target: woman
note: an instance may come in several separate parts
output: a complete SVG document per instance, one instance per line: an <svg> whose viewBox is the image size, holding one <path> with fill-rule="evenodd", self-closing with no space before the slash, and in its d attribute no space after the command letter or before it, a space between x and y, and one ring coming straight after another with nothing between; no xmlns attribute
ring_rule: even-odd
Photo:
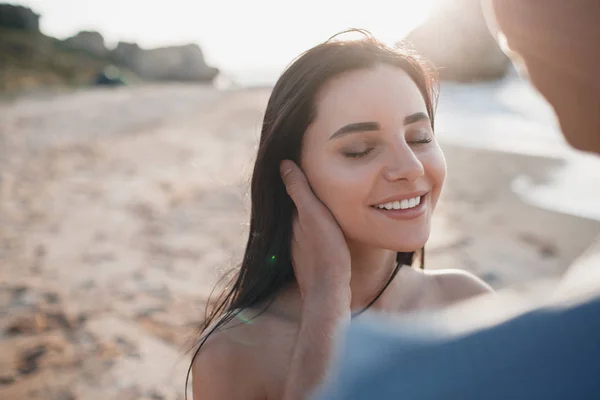
<svg viewBox="0 0 600 400"><path fill-rule="evenodd" d="M445 160L433 134L436 93L434 80L419 58L406 51L388 48L363 32L365 38L354 41L329 40L307 51L288 67L274 87L266 109L251 186L251 216L249 238L239 273L205 322L199 347L192 361L194 397L200 399L304 399L324 376L332 347L333 337L338 326L368 308L382 312L395 313L445 306L466 298L491 291L488 286L473 276L461 271L424 272L423 248L429 236L431 216L439 197L446 172ZM419 253L421 270L411 267Z"/></svg>

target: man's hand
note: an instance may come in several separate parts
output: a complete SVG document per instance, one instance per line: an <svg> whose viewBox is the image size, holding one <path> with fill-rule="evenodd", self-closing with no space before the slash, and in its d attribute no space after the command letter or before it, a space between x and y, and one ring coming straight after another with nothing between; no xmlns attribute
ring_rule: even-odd
<svg viewBox="0 0 600 400"><path fill-rule="evenodd" d="M284 400L305 400L323 379L328 368L336 336L340 329L350 318L350 288L351 266L350 254L342 231L328 208L314 195L304 174L296 164L288 160L281 162L281 175L288 193L298 209L293 218L293 234L291 246L291 256L296 278L302 297L302 313L295 346L289 367L283 396Z"/></svg>
<svg viewBox="0 0 600 400"><path fill-rule="evenodd" d="M322 297L324 291L334 295L342 295L347 296L349 301L351 259L345 238L336 220L329 210L314 194L302 170L293 162L286 160L281 163L281 174L288 193L296 206L297 211L293 218L293 232L291 248L291 256L297 281L304 301L312 296Z"/></svg>

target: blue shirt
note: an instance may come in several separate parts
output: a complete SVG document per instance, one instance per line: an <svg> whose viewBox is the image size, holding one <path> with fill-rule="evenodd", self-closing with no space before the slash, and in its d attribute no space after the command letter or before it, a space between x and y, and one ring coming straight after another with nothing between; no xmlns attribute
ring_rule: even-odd
<svg viewBox="0 0 600 400"><path fill-rule="evenodd" d="M406 317L393 325L380 320L367 319L353 322L346 333L343 348L330 376L315 398L319 400L399 399L404 400L458 400L481 399L489 400L584 399L600 400L600 296L590 300L568 306L539 308L501 323L465 333L451 333L435 323L435 319Z"/></svg>

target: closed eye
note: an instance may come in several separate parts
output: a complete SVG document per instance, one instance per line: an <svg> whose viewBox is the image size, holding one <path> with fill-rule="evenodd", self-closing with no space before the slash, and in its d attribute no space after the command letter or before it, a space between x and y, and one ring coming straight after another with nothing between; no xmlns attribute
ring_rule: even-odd
<svg viewBox="0 0 600 400"><path fill-rule="evenodd" d="M344 152L343 155L348 158L360 158L365 156L370 153L373 149L374 148L369 148L364 151L360 152Z"/></svg>
<svg viewBox="0 0 600 400"><path fill-rule="evenodd" d="M427 144L433 141L433 132L429 129L418 129L420 130L412 131L408 132L407 137L407 144Z"/></svg>
<svg viewBox="0 0 600 400"><path fill-rule="evenodd" d="M432 142L432 138L430 136L429 138L425 138L420 140L414 141L410 142L412 143L417 144L426 144Z"/></svg>

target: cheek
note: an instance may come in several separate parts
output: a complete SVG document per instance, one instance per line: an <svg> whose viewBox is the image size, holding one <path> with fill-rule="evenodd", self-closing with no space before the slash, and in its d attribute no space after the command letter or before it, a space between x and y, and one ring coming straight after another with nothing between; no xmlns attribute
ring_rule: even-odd
<svg viewBox="0 0 600 400"><path fill-rule="evenodd" d="M447 170L445 158L441 149L437 144L431 151L424 155L421 159L427 179L432 188L431 193L431 197L432 205L435 206L439 198L445 179Z"/></svg>
<svg viewBox="0 0 600 400"><path fill-rule="evenodd" d="M323 160L312 160L306 159L303 167L312 189L315 194L329 209L341 225L345 225L356 216L356 209L364 205L371 187L372 177L372 171L367 169L353 168L345 164L344 160L335 160L330 157Z"/></svg>

